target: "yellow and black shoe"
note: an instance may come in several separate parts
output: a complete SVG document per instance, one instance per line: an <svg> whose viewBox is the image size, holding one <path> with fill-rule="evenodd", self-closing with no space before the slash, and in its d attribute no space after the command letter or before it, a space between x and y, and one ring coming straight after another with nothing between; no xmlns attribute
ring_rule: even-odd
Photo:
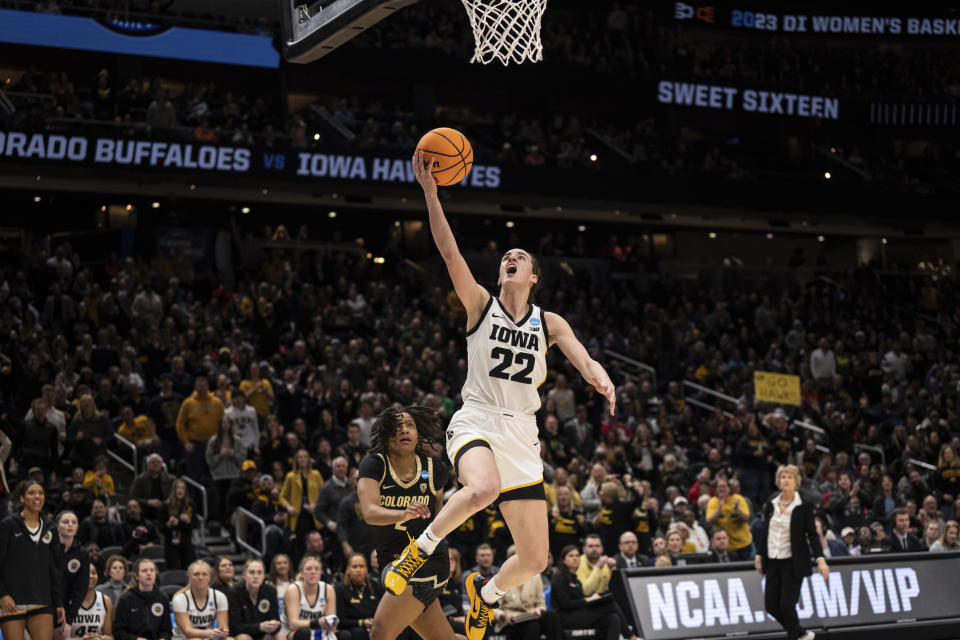
<svg viewBox="0 0 960 640"><path fill-rule="evenodd" d="M492 609L497 608L500 604L488 605L481 596L481 589L487 580L478 572L473 572L466 578L466 591L470 606L470 610L465 618L465 633L468 640L482 640L492 619Z"/></svg>
<svg viewBox="0 0 960 640"><path fill-rule="evenodd" d="M395 595L401 595L406 588L410 580L425 563L429 556L424 556L418 547L414 538L410 537L408 546L401 555L387 566L382 575L382 581L385 588Z"/></svg>

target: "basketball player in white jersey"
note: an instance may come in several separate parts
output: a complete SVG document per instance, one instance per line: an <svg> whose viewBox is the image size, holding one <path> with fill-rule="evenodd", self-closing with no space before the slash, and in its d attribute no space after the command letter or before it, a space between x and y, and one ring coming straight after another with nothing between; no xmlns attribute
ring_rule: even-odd
<svg viewBox="0 0 960 640"><path fill-rule="evenodd" d="M96 590L99 575L95 564L89 563L89 581L87 591L70 626L69 633L70 640L112 640L112 604L111 598Z"/></svg>
<svg viewBox="0 0 960 640"><path fill-rule="evenodd" d="M196 560L187 567L188 585L175 593L171 600L171 609L174 615L173 640L229 640L229 602L226 594L210 586L212 571L210 566L204 560Z"/></svg>
<svg viewBox="0 0 960 640"><path fill-rule="evenodd" d="M462 392L464 405L453 417L447 431L447 450L464 488L454 494L427 528L385 572L384 587L400 594L412 576L424 565L440 541L478 511L497 501L515 542L517 554L507 560L494 578L484 581L478 572L467 577L466 590L472 606L465 623L468 640L481 640L491 617L491 612L505 592L520 585L546 568L549 540L538 432L534 414L541 406L537 388L546 378L545 351L555 343L594 389L608 399L611 416L615 410L615 389L607 373L588 353L563 318L530 304L530 294L541 278L535 259L523 249L509 249L501 260L498 282L501 290L496 298L476 282L461 254L438 199L436 181L425 164L422 150L416 152L413 159L414 172L425 193L431 231L459 298L467 311L468 374Z"/></svg>
<svg viewBox="0 0 960 640"><path fill-rule="evenodd" d="M286 635L286 640L309 640L317 629L322 629L323 640L336 640L336 626L338 622L335 590L333 585L325 583L322 579L322 562L318 555L305 555L301 560L299 568L300 579L292 583L286 590L284 597L284 606L281 612L281 632Z"/></svg>

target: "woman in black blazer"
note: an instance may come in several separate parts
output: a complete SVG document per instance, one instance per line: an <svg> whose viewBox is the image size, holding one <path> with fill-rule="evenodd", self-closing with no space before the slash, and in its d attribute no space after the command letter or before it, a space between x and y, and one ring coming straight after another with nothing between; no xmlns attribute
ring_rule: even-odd
<svg viewBox="0 0 960 640"><path fill-rule="evenodd" d="M760 538L755 563L756 568L762 575L766 575L765 596L765 608L786 630L788 640L813 640L815 633L800 629L796 608L803 579L812 574L810 548L814 551L819 572L826 581L829 571L815 526L813 503L802 501L797 490L802 480L798 468L793 465L785 465L778 468L775 479L781 491L763 505L764 525Z"/></svg>

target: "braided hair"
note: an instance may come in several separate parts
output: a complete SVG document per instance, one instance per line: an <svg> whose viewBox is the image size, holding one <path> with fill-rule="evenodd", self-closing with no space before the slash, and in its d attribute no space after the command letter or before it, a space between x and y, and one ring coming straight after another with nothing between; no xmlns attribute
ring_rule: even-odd
<svg viewBox="0 0 960 640"><path fill-rule="evenodd" d="M435 410L427 407L417 406L408 406L403 408L390 407L381 412L377 418L372 428L371 435L372 446L367 453L373 455L379 453L387 456L389 441L396 433L402 421L402 414L406 413L411 416L416 426L418 437L415 452L429 457L430 453L425 450L424 445L431 442L443 442L444 435L443 428Z"/></svg>

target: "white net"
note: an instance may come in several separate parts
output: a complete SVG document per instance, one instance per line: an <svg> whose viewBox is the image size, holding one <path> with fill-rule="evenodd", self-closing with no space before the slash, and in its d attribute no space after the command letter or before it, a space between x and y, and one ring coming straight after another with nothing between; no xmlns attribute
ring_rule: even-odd
<svg viewBox="0 0 960 640"><path fill-rule="evenodd" d="M508 65L512 62L520 64L526 61L537 62L542 61L541 22L548 0L462 0L468 14L475 37L475 53L470 62L486 64L498 60L504 65Z"/></svg>

